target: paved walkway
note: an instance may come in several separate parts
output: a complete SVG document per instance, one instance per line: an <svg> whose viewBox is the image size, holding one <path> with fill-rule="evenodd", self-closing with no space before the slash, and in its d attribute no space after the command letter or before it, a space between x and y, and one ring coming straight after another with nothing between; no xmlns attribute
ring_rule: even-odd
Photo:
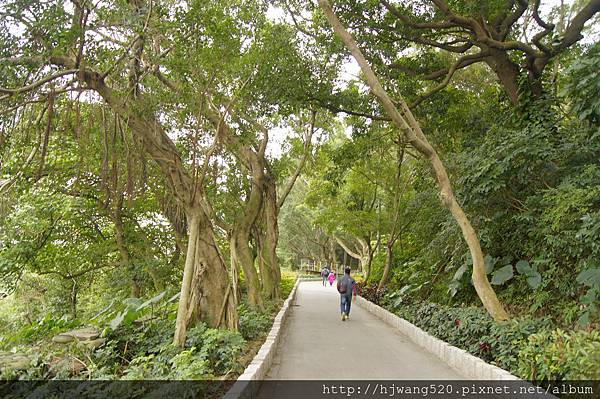
<svg viewBox="0 0 600 399"><path fill-rule="evenodd" d="M273 380L398 380L424 380L465 379L436 357L414 344L410 339L357 305L353 301L349 321L342 322L340 317L339 296L336 290L336 285L323 287L320 281L301 283L298 288L296 302L282 330L282 337L271 368L268 373L266 379ZM273 397L262 388L259 397ZM275 384L265 384L271 387Z"/></svg>

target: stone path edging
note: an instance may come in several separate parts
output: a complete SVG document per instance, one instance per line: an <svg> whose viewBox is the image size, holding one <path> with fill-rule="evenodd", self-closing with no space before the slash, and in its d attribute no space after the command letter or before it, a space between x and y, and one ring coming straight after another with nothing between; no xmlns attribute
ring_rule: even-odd
<svg viewBox="0 0 600 399"><path fill-rule="evenodd" d="M306 281L311 279L297 278L294 286L288 297L284 302L276 317L264 343L249 365L245 369L243 374L239 376L235 383L225 395L222 399L237 399L251 397L256 393L254 392L258 387L257 383L250 383L254 380L263 380L272 364L272 361L279 342L281 328L288 314L295 299L297 288L301 281Z"/></svg>
<svg viewBox="0 0 600 399"><path fill-rule="evenodd" d="M496 366L489 364L465 351L436 338L404 319L399 317L383 308L357 295L356 304L365 309L379 318L387 324L397 329L402 333L407 336L415 343L436 356L469 379L480 380L521 380L507 371Z"/></svg>

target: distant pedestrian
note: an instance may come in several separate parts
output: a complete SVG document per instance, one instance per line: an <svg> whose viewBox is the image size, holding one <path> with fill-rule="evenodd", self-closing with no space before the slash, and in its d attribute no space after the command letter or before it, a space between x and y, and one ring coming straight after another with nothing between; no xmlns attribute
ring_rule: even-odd
<svg viewBox="0 0 600 399"><path fill-rule="evenodd" d="M328 271L327 267L324 267L321 272L322 280L322 285L325 286L326 286L326 282L329 274L329 269Z"/></svg>
<svg viewBox="0 0 600 399"><path fill-rule="evenodd" d="M338 291L340 294L340 299L341 315L342 321L348 320L351 306L352 298L353 294L356 300L356 284L355 280L350 277L350 268L346 267L344 271L344 276L338 280L337 287Z"/></svg>
<svg viewBox="0 0 600 399"><path fill-rule="evenodd" d="M328 281L329 279L330 286L332 286L333 282L335 279L335 275L333 271L331 271L328 276Z"/></svg>

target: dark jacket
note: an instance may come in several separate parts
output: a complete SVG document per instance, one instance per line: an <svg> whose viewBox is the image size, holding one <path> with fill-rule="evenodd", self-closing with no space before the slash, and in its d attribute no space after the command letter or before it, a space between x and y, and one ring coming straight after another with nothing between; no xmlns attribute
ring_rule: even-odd
<svg viewBox="0 0 600 399"><path fill-rule="evenodd" d="M346 288L346 292L345 293L341 293L340 295L344 295L350 297L351 297L354 292L355 294L356 288L356 283L354 279L350 277L351 276L347 274L343 274L345 275L340 279L339 284L345 284Z"/></svg>

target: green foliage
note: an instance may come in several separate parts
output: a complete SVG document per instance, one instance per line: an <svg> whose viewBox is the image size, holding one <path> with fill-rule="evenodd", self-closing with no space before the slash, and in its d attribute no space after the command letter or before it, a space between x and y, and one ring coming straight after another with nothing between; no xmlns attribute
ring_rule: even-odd
<svg viewBox="0 0 600 399"><path fill-rule="evenodd" d="M481 308L453 308L426 302L417 302L407 305L402 305L395 308L395 312L400 316L415 324L435 336L451 344L467 350L472 353L477 354L480 350L481 339L489 333L493 321L489 315Z"/></svg>
<svg viewBox="0 0 600 399"><path fill-rule="evenodd" d="M526 260L521 260L516 263L515 267L519 273L527 277L527 283L534 289L538 287L541 283L541 274L537 271L535 266L531 266Z"/></svg>
<svg viewBox="0 0 600 399"><path fill-rule="evenodd" d="M357 282L356 286L356 290L357 294L370 301L376 304L381 305L386 301L386 292L385 288L381 289L378 289L377 285L371 285L365 282Z"/></svg>
<svg viewBox="0 0 600 399"><path fill-rule="evenodd" d="M204 352L197 353L195 347L191 349L182 351L170 359L171 367L171 372L169 375L169 379L179 380L202 379L207 379L212 377L210 364Z"/></svg>
<svg viewBox="0 0 600 399"><path fill-rule="evenodd" d="M600 370L597 366L600 362L600 333L596 331L578 331L566 332L560 329L556 329L541 332L531 335L519 352L518 374L523 378L536 381L549 380L559 381L566 380L596 380L600 378Z"/></svg>
<svg viewBox="0 0 600 399"><path fill-rule="evenodd" d="M291 271L285 270L281 270L281 279L280 283L281 291L282 298L287 298L294 286L298 277L296 273Z"/></svg>
<svg viewBox="0 0 600 399"><path fill-rule="evenodd" d="M113 330L117 330L121 325L126 326L130 325L141 317L147 315L151 318L153 317L155 309L155 304L160 303L167 291L164 291L144 302L141 298L125 298L118 306L113 302L96 316L94 318L100 323L116 314L117 315L108 322L108 326ZM158 307L163 309L176 299L177 295L167 301L163 301Z"/></svg>
<svg viewBox="0 0 600 399"><path fill-rule="evenodd" d="M581 119L586 119L591 123L597 125L600 121L600 88L598 85L598 72L597 68L600 61L600 45L597 43L582 56L575 59L572 65L569 66L564 73L567 77L564 87L561 95L569 97L572 101L572 108L576 115Z"/></svg>
<svg viewBox="0 0 600 399"><path fill-rule="evenodd" d="M507 265L503 267L494 271L492 274L491 284L497 285L501 285L512 278L513 276L513 269L512 265Z"/></svg>
<svg viewBox="0 0 600 399"><path fill-rule="evenodd" d="M202 352L210 362L215 373L219 375L237 371L239 371L240 365L237 361L239 356L242 352L244 343L244 339L239 333L226 330L216 329L208 329L203 335L202 340L203 345L201 349Z"/></svg>
<svg viewBox="0 0 600 399"><path fill-rule="evenodd" d="M591 318L598 315L598 303L600 299L600 268L595 268L582 271L577 277L577 282L587 287L587 292L581 298L582 304L584 304L585 308L579 319L579 324L586 326L590 323Z"/></svg>
<svg viewBox="0 0 600 399"><path fill-rule="evenodd" d="M245 306L241 305L238 309L239 321L240 325L239 330L244 339L251 341L259 338L267 333L272 323L270 315L251 310Z"/></svg>
<svg viewBox="0 0 600 399"><path fill-rule="evenodd" d="M258 340L265 336L268 332L272 325L274 316L280 309L280 302L276 301L266 301L264 311L251 310L244 302L238 306L239 324L239 331L243 338L248 341ZM282 270L280 285L282 298L284 299L288 297L296 281L297 277L296 273L286 270Z"/></svg>
<svg viewBox="0 0 600 399"><path fill-rule="evenodd" d="M529 336L552 327L552 321L548 318L537 318L521 317L498 323L491 323L488 334L481 337L481 342L478 350L475 354L481 357L485 360L492 361L501 368L508 370L517 375L520 352L525 345Z"/></svg>
<svg viewBox="0 0 600 399"><path fill-rule="evenodd" d="M166 329L162 331L161 335L154 335L148 330L141 336L136 345L137 355L131 360L123 371L123 378L135 380L146 379L165 379L174 380L197 379L209 379L237 368L237 359L241 352L244 342L239 334L220 330L207 328L204 323L189 329L189 339L186 343L186 348L182 350L171 345L171 334L165 335ZM173 323L168 323L168 330L173 330Z"/></svg>
<svg viewBox="0 0 600 399"><path fill-rule="evenodd" d="M505 100L494 74L512 68L487 68L490 57L453 73L446 88L417 105L412 101L442 81L443 75L421 81L413 78L456 65L458 55L426 44L436 42L462 47L453 29L411 31L376 1L335 3L335 12L351 30L391 97L405 97L448 170L456 195L481 239L487 273L502 301L516 314L527 316L503 325L493 324L481 309L470 279L472 264L459 227L442 206L430 167L383 117L364 118L348 113L343 121L326 112L347 109L386 117L360 79L345 79L346 52L321 15L295 1L283 8L301 12L296 26L270 19L268 1L152 2L150 7L137 7L131 2L100 2L94 7L81 3L88 25L103 30L98 40L83 40L76 9L56 2L4 0L0 25L0 85L4 90L0 112L0 295L10 295L11 306L0 307L0 347L20 348L87 320L105 329L109 342L93 354L69 347L88 363L87 378L207 378L235 371L244 341L262 338L279 303L269 303L263 313L240 306L240 334L211 329L202 323L190 329L186 349L171 347L176 296L165 295L180 287L185 245L186 218L179 206L188 195L172 191L202 181L197 193L215 225L237 223L252 180L237 151L255 149L264 132L257 125L294 132L277 153L261 159L280 187L284 186L305 149L299 137L310 128L316 130L306 170L278 217L281 234L279 254L292 267L302 258L349 260L334 238L346 239L355 253L369 247L373 259L370 282L382 277L386 242L394 241L389 284L384 290L360 284L361 295L403 313L449 341L514 370L518 359L511 349L523 345L526 334L541 334L530 348L544 352L557 342L586 340L590 337L542 335L547 315L557 326L597 328L599 312L600 206L600 108L600 45L569 49L559 45L551 63L526 63L522 51L506 50L521 88L518 107ZM510 13L506 1L454 2L448 5L455 12L492 27ZM92 84L88 95L79 96L86 71L72 71L60 78L45 80L51 74L73 67L49 64L78 54L76 69L90 69L116 101L101 101ZM439 22L443 17L430 2L416 1L395 5L414 22ZM52 365L46 352L27 376L45 378L49 367L66 379L67 369ZM142 137L154 123L166 133L160 146ZM226 228L213 230L220 252L228 256ZM291 291L295 277L283 272L281 286L284 298ZM511 40L521 37L522 18L502 35ZM208 108L220 112L218 128L208 122ZM142 117L143 130L130 131L136 120L115 113ZM546 362L526 364L523 373L542 369ZM550 47L560 38L553 34L538 39ZM41 102L51 97L55 100L53 110ZM468 44L476 48L480 39L472 35ZM467 305L460 308L444 307L443 303ZM534 64L545 71L526 71ZM419 303L426 297L437 304Z"/></svg>
<svg viewBox="0 0 600 399"><path fill-rule="evenodd" d="M36 323L24 326L16 331L5 331L0 342L0 348L10 349L13 346L25 344L33 344L48 336L54 335L60 332L78 327L81 324L76 320L72 320L65 316L57 319L50 314L46 314L43 318L39 319Z"/></svg>
<svg viewBox="0 0 600 399"><path fill-rule="evenodd" d="M132 359L129 363L127 368L123 371L124 375L122 379L129 380L141 380L153 378L160 378L160 376L167 374L166 364L160 361L163 359L155 359L157 355L151 354L146 356L139 356Z"/></svg>
<svg viewBox="0 0 600 399"><path fill-rule="evenodd" d="M173 307L178 296L168 297L164 291L146 300L135 298L127 298L121 301L113 301L94 315L93 322L104 328L103 335L108 341L94 351L76 343L66 345L46 344L53 335L78 326L78 322L67 318L55 319L48 315L32 326L28 326L11 335L6 336L1 344L8 349L17 346L17 351L33 351L34 358L30 367L23 372L4 374L3 378L47 378L51 376L64 379L73 378L147 380L160 380L211 379L240 372L244 365L239 361L248 348L247 340L260 340L271 326L274 315L280 309L281 301L266 302L264 312L250 311L245 304L240 306L240 333L210 328L203 322L188 329L185 348L181 349L172 345L174 326ZM55 356L74 357L85 360L86 367L80 374L72 375L67 362L56 363ZM287 296L296 279L296 274L288 271L283 271L281 285ZM42 351L36 345L46 345Z"/></svg>
<svg viewBox="0 0 600 399"><path fill-rule="evenodd" d="M381 304L398 315L438 338L465 350L522 378L538 381L547 379L558 380L598 379L598 370L596 366L600 358L600 334L595 331L573 331L568 333L554 327L552 320L547 317L536 318L526 317L515 318L504 322L496 322L481 308L470 307L462 308L445 306L428 302L409 300L399 301L394 299L405 293L400 290L396 293L389 293ZM363 288L362 292L371 292Z"/></svg>
<svg viewBox="0 0 600 399"><path fill-rule="evenodd" d="M115 362L119 356L128 359L125 367L119 366L112 372L117 375L123 375L123 379L170 379L174 380L189 379L208 379L233 371L239 371L240 366L238 360L243 351L245 342L241 334L223 330L207 328L205 324L201 323L189 329L185 349L180 349L172 345L172 335L175 323L171 320L163 320L140 326L124 326L109 335L110 340L103 350L96 351L95 356L103 361L110 359Z"/></svg>

